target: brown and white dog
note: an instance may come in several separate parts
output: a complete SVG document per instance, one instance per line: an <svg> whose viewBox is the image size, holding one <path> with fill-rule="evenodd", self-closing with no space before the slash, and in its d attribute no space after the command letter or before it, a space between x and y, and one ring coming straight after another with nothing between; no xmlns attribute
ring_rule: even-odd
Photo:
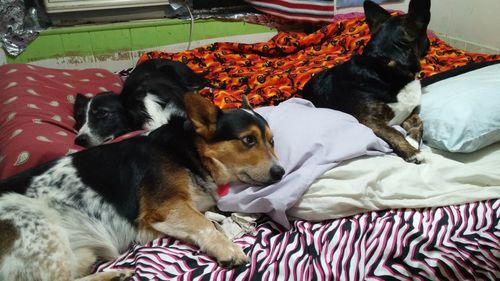
<svg viewBox="0 0 500 281"><path fill-rule="evenodd" d="M234 183L248 183L254 185L266 185L280 180L284 172L275 154L273 146L273 136L265 120L250 108L222 110L196 93L187 93L184 98L187 117L175 117L167 124L149 133L119 142L94 147L47 163L0 182L0 280L58 281L123 280L134 273L126 270L91 274L92 265L97 261L114 259L134 242L144 243L165 234L193 244L222 264L228 266L245 264L248 260L243 250L217 230L201 213L216 204L218 187Z"/></svg>
<svg viewBox="0 0 500 281"><path fill-rule="evenodd" d="M419 145L422 137L423 127L418 111L420 105L421 89L420 81L416 80L416 76L421 70L420 59L426 55L429 47L429 41L427 35L427 27L430 20L430 0L412 0L409 5L408 14L394 16L372 1L364 1L364 9L371 36L370 40L361 55L355 55L349 60L344 63L318 73L307 82L302 91L303 98L310 100L316 107L326 107L345 112L357 118L359 122L371 128L377 136L389 143L396 154L409 162L419 163L424 160L422 155L419 151ZM412 139L408 140L391 125L402 125Z"/></svg>

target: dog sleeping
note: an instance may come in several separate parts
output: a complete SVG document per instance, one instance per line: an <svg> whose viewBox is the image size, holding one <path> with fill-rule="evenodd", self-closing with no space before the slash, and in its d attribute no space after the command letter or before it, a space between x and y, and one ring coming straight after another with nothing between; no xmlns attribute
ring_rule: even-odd
<svg viewBox="0 0 500 281"><path fill-rule="evenodd" d="M33 281L59 281L122 280L132 274L126 270L115 272L102 272L89 275L95 262L114 259L134 242L144 243L165 234L196 245L223 265L239 265L247 262L247 258L242 250L216 229L201 213L214 205L218 189L234 183L247 183L253 185L266 185L280 180L284 172L274 152L273 136L265 120L244 103L245 108L221 110L209 101L194 93L187 93L185 99L187 117L175 116L166 124L146 135L138 136L118 142L90 148L39 166L0 182L0 280Z"/></svg>
<svg viewBox="0 0 500 281"><path fill-rule="evenodd" d="M383 139L393 148L394 152L408 162L419 163L424 160L422 154L418 151L423 131L423 126L418 114L421 92L420 82L415 79L420 70L420 59L426 55L430 44L427 35L427 27L430 20L430 0L411 0L407 14L394 16L372 1L364 1L364 9L368 26L371 34L371 38L361 55L355 55L349 60L344 63L321 72L315 75L307 82L302 91L303 98L310 100L316 107L325 107L345 112L354 116L361 123L371 128L377 136ZM391 125L401 125L407 132L410 138L408 140Z"/></svg>
<svg viewBox="0 0 500 281"><path fill-rule="evenodd" d="M74 105L75 128L79 131L74 143L86 147L95 146L110 141L119 136L135 130L153 130L166 123L174 115L185 116L183 101L183 95L188 91L198 90L209 85L208 81L201 75L193 72L190 68L180 62L160 59L152 59L139 64L131 73L125 82L121 95L111 92L103 92L98 94L93 98L88 98L81 94L77 94Z"/></svg>

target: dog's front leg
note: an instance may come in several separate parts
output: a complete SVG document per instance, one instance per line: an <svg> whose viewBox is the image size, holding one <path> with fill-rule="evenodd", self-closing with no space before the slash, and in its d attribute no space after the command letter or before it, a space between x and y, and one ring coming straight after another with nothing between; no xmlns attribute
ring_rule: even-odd
<svg viewBox="0 0 500 281"><path fill-rule="evenodd" d="M214 257L224 266L228 266L239 265L247 263L248 259L240 247L232 242L223 234L216 229L212 222L205 218L199 211L195 209L189 201L181 200L168 200L159 211L163 212L152 215L155 217L162 216L162 220L151 224L151 227L157 231L173 237L199 246L202 251Z"/></svg>
<svg viewBox="0 0 500 281"><path fill-rule="evenodd" d="M360 120L361 123L371 128L376 135L381 138L389 144L397 155L401 157L408 162L419 164L424 160L419 150L409 143L402 134L395 129L386 124L386 122L378 119L370 118L371 119Z"/></svg>
<svg viewBox="0 0 500 281"><path fill-rule="evenodd" d="M423 123L419 115L419 107L417 107L410 115L401 125L407 132L409 136L412 140L416 141L417 147L416 145L417 150L419 146L422 139L423 131Z"/></svg>

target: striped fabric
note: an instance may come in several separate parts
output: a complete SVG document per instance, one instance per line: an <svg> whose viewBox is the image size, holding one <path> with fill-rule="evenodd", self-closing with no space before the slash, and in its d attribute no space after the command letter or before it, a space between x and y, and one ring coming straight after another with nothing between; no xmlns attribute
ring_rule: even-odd
<svg viewBox="0 0 500 281"><path fill-rule="evenodd" d="M331 22L334 14L334 0L244 0L252 5L257 9L265 13L288 19L292 20L312 22Z"/></svg>
<svg viewBox="0 0 500 281"><path fill-rule="evenodd" d="M116 260L99 266L99 271L107 271L119 268L132 268L136 270L135 280L340 280L500 280L500 199L461 205L436 208L396 210L366 213L351 217L316 223L296 221L290 230L284 230L271 221L264 221L260 223L255 234L242 237L236 241L251 259L251 264L230 269L219 267L213 259L199 252L197 248L169 238L158 239L144 246L135 245L125 254Z"/></svg>

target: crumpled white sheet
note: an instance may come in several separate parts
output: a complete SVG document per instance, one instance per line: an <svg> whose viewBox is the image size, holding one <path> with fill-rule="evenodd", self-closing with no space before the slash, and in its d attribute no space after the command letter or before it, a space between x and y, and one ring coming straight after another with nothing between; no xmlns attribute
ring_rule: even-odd
<svg viewBox="0 0 500 281"><path fill-rule="evenodd" d="M344 217L370 211L399 208L419 208L445 206L496 198L500 198L500 143L486 147L474 153L463 154L446 152L425 147L422 150L428 162L418 165L408 163L395 155L366 156L347 161L327 172L316 180L296 204L288 211L288 215L293 218L317 221ZM218 230L225 234L231 239L236 239L247 233L253 233L259 214L232 213L227 216L210 211L205 213L206 217L213 222Z"/></svg>
<svg viewBox="0 0 500 281"><path fill-rule="evenodd" d="M229 193L218 200L217 205L220 210L228 212L265 213L276 222L287 228L291 226L285 212L292 207L317 177L346 160L365 155L379 155L392 151L388 145L374 134L372 130L361 124L352 116L342 112L324 108L316 108L307 100L296 98L292 98L275 106L262 107L255 109L269 124L274 136L276 154L285 170L285 174L281 180L268 186L231 185Z"/></svg>
<svg viewBox="0 0 500 281"><path fill-rule="evenodd" d="M453 205L496 198L500 198L500 143L483 149L472 154L463 154L440 152L436 153L426 146L423 150L426 162L419 165L408 163L396 156L390 155L363 157L343 162L339 165L325 173L315 181L292 208L286 213L291 217L315 221L344 217L368 211L372 211L399 208L417 208Z"/></svg>
<svg viewBox="0 0 500 281"><path fill-rule="evenodd" d="M261 216L258 214L230 213L228 217L223 214L211 211L206 211L204 215L208 219L215 225L216 229L223 233L227 236L232 240L242 237L245 234L252 234L256 227L256 220Z"/></svg>

